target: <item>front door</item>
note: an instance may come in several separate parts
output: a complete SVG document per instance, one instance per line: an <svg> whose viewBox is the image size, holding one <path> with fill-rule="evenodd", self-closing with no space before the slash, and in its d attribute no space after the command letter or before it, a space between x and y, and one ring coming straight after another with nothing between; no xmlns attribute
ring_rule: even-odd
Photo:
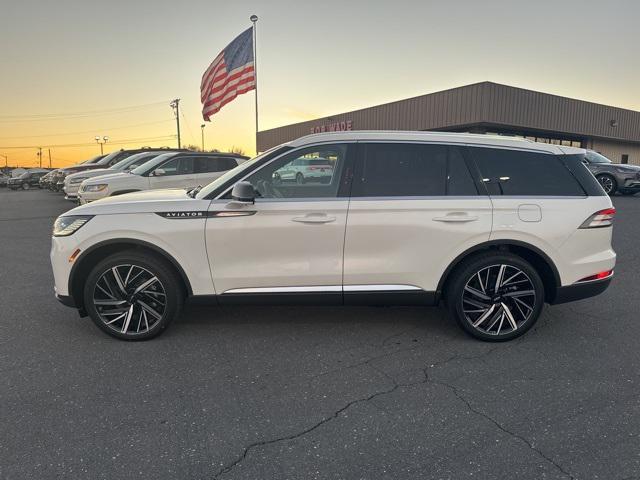
<svg viewBox="0 0 640 480"><path fill-rule="evenodd" d="M254 205L241 205L232 201L229 192L211 203L206 224L206 243L216 293L226 298L244 295L285 295L304 297L323 295L327 300L342 301L343 248L348 204L346 175L347 165L354 144L332 144L308 147L289 152L265 165L244 179L253 185L258 195ZM284 179L277 172L287 170L291 163L302 158L322 158L334 166L332 176L299 183L294 179Z"/></svg>
<svg viewBox="0 0 640 480"><path fill-rule="evenodd" d="M179 188L189 188L194 187L194 157L184 156L174 156L156 168L149 176L150 189Z"/></svg>
<svg viewBox="0 0 640 480"><path fill-rule="evenodd" d="M445 270L458 255L473 246L488 240L491 232L492 206L487 194L479 194L480 186L474 179L460 147L434 144L364 143L355 168L346 234L344 260L344 303L359 303L365 293L369 304L372 292L382 301L385 296L393 296L393 303L430 303Z"/></svg>

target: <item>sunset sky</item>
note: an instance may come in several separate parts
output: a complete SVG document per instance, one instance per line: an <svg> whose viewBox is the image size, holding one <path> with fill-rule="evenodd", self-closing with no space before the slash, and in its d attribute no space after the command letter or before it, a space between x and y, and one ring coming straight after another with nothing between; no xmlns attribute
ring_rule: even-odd
<svg viewBox="0 0 640 480"><path fill-rule="evenodd" d="M497 1L318 1L115 0L1 0L0 93L0 155L8 156L10 165L37 166L36 146L44 146L46 166L50 147L54 166L68 165L100 153L93 137L109 135L106 151L124 147L176 145L174 117L168 102L181 97L182 143L200 145L200 115L199 86L202 73L221 49L250 24L249 15L258 14L258 71L261 130L485 80L632 109L640 111L640 3L635 0ZM254 154L253 93L248 93L223 108L205 128L206 147L227 150L234 146Z"/></svg>

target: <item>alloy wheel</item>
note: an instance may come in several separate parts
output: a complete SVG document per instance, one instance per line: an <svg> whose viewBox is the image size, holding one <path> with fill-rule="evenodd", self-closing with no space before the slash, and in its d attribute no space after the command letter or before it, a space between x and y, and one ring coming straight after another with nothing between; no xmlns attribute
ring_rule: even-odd
<svg viewBox="0 0 640 480"><path fill-rule="evenodd" d="M99 317L105 326L121 334L133 336L146 333L153 329L161 321L166 309L166 291L158 277L148 270L137 265L129 264L123 264L114 266L103 272L96 283L93 294L93 302Z"/></svg>
<svg viewBox="0 0 640 480"><path fill-rule="evenodd" d="M465 285L462 297L462 308L466 321L476 330L484 334L497 336L510 334L523 326L529 319L534 311L536 303L536 291L533 283L527 274L515 266L506 264L497 264L482 268L470 277Z"/></svg>
<svg viewBox="0 0 640 480"><path fill-rule="evenodd" d="M608 194L612 193L613 187L613 179L607 175L603 175L598 177L598 180L601 185L606 193Z"/></svg>

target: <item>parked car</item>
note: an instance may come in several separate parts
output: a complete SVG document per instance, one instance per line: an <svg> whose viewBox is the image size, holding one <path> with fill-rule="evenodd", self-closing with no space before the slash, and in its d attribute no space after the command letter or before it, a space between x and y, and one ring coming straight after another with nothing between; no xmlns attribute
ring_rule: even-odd
<svg viewBox="0 0 640 480"><path fill-rule="evenodd" d="M584 161L585 164L598 180L607 194L612 195L617 192L626 195L631 195L640 192L640 166L624 164L616 164L601 154L591 150L587 150Z"/></svg>
<svg viewBox="0 0 640 480"><path fill-rule="evenodd" d="M49 172L46 170L31 170L24 173L18 177L10 178L7 183L8 188L15 190L21 189L26 190L36 187L39 188L40 186L39 179Z"/></svg>
<svg viewBox="0 0 640 480"><path fill-rule="evenodd" d="M69 174L74 173L82 169L82 166L91 165L96 163L105 157L107 155L99 155L89 159L72 166L68 167L61 168L56 170L55 174L50 177L48 181L48 185L50 190L55 192L62 191L64 183L64 178Z"/></svg>
<svg viewBox="0 0 640 480"><path fill-rule="evenodd" d="M322 158L299 158L294 162L274 172L273 177L276 182L296 181L299 185L310 181L326 183L330 182L333 174L333 165L328 159Z"/></svg>
<svg viewBox="0 0 640 480"><path fill-rule="evenodd" d="M78 191L82 182L88 179L112 173L128 172L147 162L161 154L166 153L166 151L156 151L151 150L135 154L123 159L108 168L101 168L85 170L65 176L63 189L66 195L65 198L75 201L78 201Z"/></svg>
<svg viewBox="0 0 640 480"><path fill-rule="evenodd" d="M145 191L113 197L72 209L55 220L51 254L57 299L87 315L106 333L122 339L146 339L158 335L177 317L186 298L223 304L245 303L285 303L434 305L444 299L453 317L468 334L486 341L503 341L519 337L534 325L545 303L557 304L603 293L612 279L616 256L611 246L613 207L609 197L583 163L585 150L504 137L418 132L341 132L307 136L272 149L222 175L202 189ZM272 174L302 157L335 158L331 182L302 184L275 182ZM169 171L165 158L149 169ZM171 163L172 171L179 171L181 162ZM171 153L173 159L187 157Z"/></svg>
<svg viewBox="0 0 640 480"><path fill-rule="evenodd" d="M0 173L0 187L7 187L7 184L10 177L9 176L4 174L5 173Z"/></svg>
<svg viewBox="0 0 640 480"><path fill-rule="evenodd" d="M219 153L172 152L160 155L129 172L121 172L97 177L83 181L78 192L79 202L83 204L105 197L151 189L174 188L188 189L201 185L206 185L225 172L234 168L248 158L233 154Z"/></svg>
<svg viewBox="0 0 640 480"><path fill-rule="evenodd" d="M50 187L50 183L55 175L57 174L58 170L59 169L55 169L50 171L46 174L40 178L39 183L40 188L48 188Z"/></svg>

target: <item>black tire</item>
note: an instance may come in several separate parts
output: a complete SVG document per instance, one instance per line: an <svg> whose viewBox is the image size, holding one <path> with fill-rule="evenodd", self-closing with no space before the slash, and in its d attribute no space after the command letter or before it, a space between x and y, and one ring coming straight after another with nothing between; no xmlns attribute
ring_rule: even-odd
<svg viewBox="0 0 640 480"><path fill-rule="evenodd" d="M29 183L23 183L21 186L22 189L25 190L29 190L31 187Z"/></svg>
<svg viewBox="0 0 640 480"><path fill-rule="evenodd" d="M304 174L298 173L296 175L296 183L299 184L303 184L305 183L305 179L303 175Z"/></svg>
<svg viewBox="0 0 640 480"><path fill-rule="evenodd" d="M466 332L477 339L494 342L507 341L523 335L535 324L541 313L544 302L544 286L538 273L527 261L516 255L505 252L478 254L462 262L454 271L448 282L445 293L448 309L460 327ZM504 282L498 292L493 292L499 277ZM518 272L522 272L509 282L510 277ZM487 299L476 297L476 291L478 295L483 294ZM505 320L508 326L501 330ZM482 315L487 315L483 321ZM505 267L500 274L503 265ZM477 284L479 288L473 288ZM531 291L535 293L527 295ZM470 301L475 304L466 303Z"/></svg>
<svg viewBox="0 0 640 480"><path fill-rule="evenodd" d="M618 186L616 181L614 177L608 174L602 174L595 176L607 194L611 196L615 194L617 190Z"/></svg>
<svg viewBox="0 0 640 480"><path fill-rule="evenodd" d="M148 340L162 333L181 312L185 295L182 280L170 264L161 258L149 253L133 251L127 251L111 255L94 266L86 280L84 290L84 304L87 312L96 325L107 334L123 340ZM114 267L118 273L127 293L123 294L113 273ZM148 281L152 281L151 275L157 279L139 293L133 292ZM96 305L96 302L109 302L110 297L120 305ZM130 278L127 273L132 265L136 269ZM126 310L126 316L109 324L112 320L121 315ZM163 306L160 300L164 297L165 301ZM136 271L139 277L134 277Z"/></svg>

